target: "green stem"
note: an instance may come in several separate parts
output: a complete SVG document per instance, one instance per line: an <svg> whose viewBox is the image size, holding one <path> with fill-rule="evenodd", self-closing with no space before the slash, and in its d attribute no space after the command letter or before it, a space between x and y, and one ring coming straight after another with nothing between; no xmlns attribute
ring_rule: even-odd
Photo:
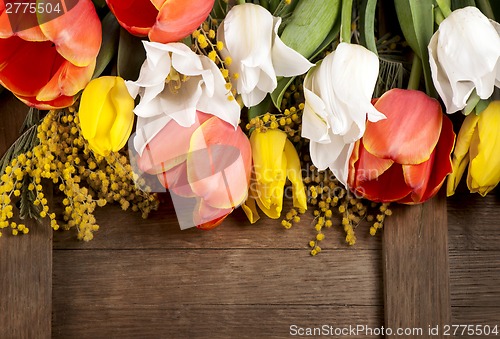
<svg viewBox="0 0 500 339"><path fill-rule="evenodd" d="M375 14L376 10L377 0L366 0L362 3L365 5L364 9L364 13L360 20L362 32L362 40L367 48L368 49L377 55L378 55L376 44L374 29L375 18Z"/></svg>
<svg viewBox="0 0 500 339"><path fill-rule="evenodd" d="M483 13L486 16L490 19L493 20L495 20L495 18L493 10L489 1L487 0L476 0L477 5L479 8Z"/></svg>
<svg viewBox="0 0 500 339"><path fill-rule="evenodd" d="M353 0L344 0L342 1L341 24L341 42L345 42L350 43L351 39L351 28L352 10Z"/></svg>
<svg viewBox="0 0 500 339"><path fill-rule="evenodd" d="M434 11L434 20L437 25L440 25L443 20L444 22L444 18L445 19L440 9L439 8L435 8Z"/></svg>
<svg viewBox="0 0 500 339"><path fill-rule="evenodd" d="M411 71L409 80L408 85L408 89L412 89L417 90L419 89L420 81L422 74L423 67L422 62L422 60L416 55L418 54L414 54L414 56Z"/></svg>
<svg viewBox="0 0 500 339"><path fill-rule="evenodd" d="M436 0L437 3L442 13L445 18L449 16L451 14L450 1L444 0Z"/></svg>
<svg viewBox="0 0 500 339"><path fill-rule="evenodd" d="M237 0L237 4L244 4L247 2L244 0Z"/></svg>

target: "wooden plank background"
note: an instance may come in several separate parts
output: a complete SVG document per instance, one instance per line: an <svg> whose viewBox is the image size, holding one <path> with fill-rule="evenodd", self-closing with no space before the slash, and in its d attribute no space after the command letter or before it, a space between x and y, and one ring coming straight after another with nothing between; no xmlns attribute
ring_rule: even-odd
<svg viewBox="0 0 500 339"><path fill-rule="evenodd" d="M0 338L51 338L52 282L52 231L47 223L40 225L29 221L24 222L30 229L29 235L16 237L8 236L10 229L3 229L4 236L0 239ZM28 108L5 91L0 96L0 155L3 155L8 148L17 137ZM51 189L45 194L50 199Z"/></svg>

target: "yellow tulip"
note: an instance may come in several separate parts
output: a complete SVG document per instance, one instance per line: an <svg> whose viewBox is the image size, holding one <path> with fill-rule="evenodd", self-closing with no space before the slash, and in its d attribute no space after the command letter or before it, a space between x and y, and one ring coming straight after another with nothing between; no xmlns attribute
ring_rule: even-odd
<svg viewBox="0 0 500 339"><path fill-rule="evenodd" d="M249 197L242 207L252 224L260 218L256 207L258 206L268 217L275 219L280 217L283 205L283 199L285 191L285 184L288 177L292 185L293 206L303 210L307 209L307 202L304 185L302 179L300 161L298 154L293 145L287 138L287 134L280 130L268 130L264 133L256 129L252 134L250 140L252 148L252 153L254 170L252 174L252 179Z"/></svg>
<svg viewBox="0 0 500 339"><path fill-rule="evenodd" d="M82 93L79 111L79 116L81 127L83 137L88 141L91 149L98 154L105 155L111 151L115 152L120 150L124 146L130 135L133 126L134 118L134 101L128 91L124 81L121 77L108 76L95 79L90 82Z"/></svg>
<svg viewBox="0 0 500 339"><path fill-rule="evenodd" d="M459 133L453 157L453 172L448 179L447 188L447 192L448 196L453 195L468 164L468 172L467 183L469 190L473 193L478 193L484 196L496 187L500 180L500 101L492 101L485 110L478 115L470 114L464 121Z"/></svg>

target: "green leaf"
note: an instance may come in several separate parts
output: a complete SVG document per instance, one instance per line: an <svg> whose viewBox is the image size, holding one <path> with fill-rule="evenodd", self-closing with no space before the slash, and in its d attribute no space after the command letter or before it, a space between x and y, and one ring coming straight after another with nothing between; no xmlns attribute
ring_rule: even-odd
<svg viewBox="0 0 500 339"><path fill-rule="evenodd" d="M475 109L476 114L478 115L484 111L488 106L490 103L490 101L488 100L480 100L476 106Z"/></svg>
<svg viewBox="0 0 500 339"><path fill-rule="evenodd" d="M396 0L394 1L398 19L403 33L408 43L413 50L423 62L424 78L426 87L426 91L429 96L436 97L437 95L432 80L427 46L434 32L434 0Z"/></svg>
<svg viewBox="0 0 500 339"><path fill-rule="evenodd" d="M281 35L281 40L289 47L293 49L307 58L310 58L313 53L324 40L332 29L337 19L340 7L340 0L301 0L293 12L291 19L288 22Z"/></svg>
<svg viewBox="0 0 500 339"><path fill-rule="evenodd" d="M463 113L465 115L469 115L474 109L481 99L480 98L475 89L474 89L467 101L466 107L464 108Z"/></svg>
<svg viewBox="0 0 500 339"><path fill-rule="evenodd" d="M106 6L106 1L104 0L92 0L95 6L95 7L100 8L102 8Z"/></svg>
<svg viewBox="0 0 500 339"><path fill-rule="evenodd" d="M118 41L120 33L120 26L114 15L110 11L102 21L102 42L100 50L97 58L95 70L92 78L96 78L100 76L105 69L116 54L118 49Z"/></svg>
<svg viewBox="0 0 500 339"><path fill-rule="evenodd" d="M35 192L28 189L29 184L31 179L25 176L22 183L21 194L19 202L19 215L20 219L24 220L28 218L34 219L38 222L43 221L40 215L41 209L41 205L35 206L34 202L36 199Z"/></svg>
<svg viewBox="0 0 500 339"><path fill-rule="evenodd" d="M10 164L12 160L21 153L23 153L33 149L33 148L38 141L37 134L37 125L34 125L24 132L9 148L0 160L0 176L4 173L6 167Z"/></svg>
<svg viewBox="0 0 500 339"><path fill-rule="evenodd" d="M374 28L376 10L377 0L364 0L361 7L360 22L360 34L361 44L374 53L378 55L376 44Z"/></svg>
<svg viewBox="0 0 500 339"><path fill-rule="evenodd" d="M454 10L470 6L476 6L476 4L474 0L452 0L451 5L452 10Z"/></svg>
<svg viewBox="0 0 500 339"><path fill-rule="evenodd" d="M146 53L141 39L130 34L125 29L121 28L118 49L117 71L119 76L126 80L135 80L137 79L142 65L146 58Z"/></svg>

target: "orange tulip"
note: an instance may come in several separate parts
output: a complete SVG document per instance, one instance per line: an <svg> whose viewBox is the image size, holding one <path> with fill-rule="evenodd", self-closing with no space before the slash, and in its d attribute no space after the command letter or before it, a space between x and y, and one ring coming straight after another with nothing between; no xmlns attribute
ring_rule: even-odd
<svg viewBox="0 0 500 339"><path fill-rule="evenodd" d="M144 151L137 161L139 169L150 174L156 175L164 187L170 190L181 228L193 226L204 229L210 229L220 224L229 213L246 200L251 172L251 149L249 140L240 128L235 129L232 125L216 117L198 111L195 124L189 127L183 127L172 120L149 142ZM185 211L188 206L193 206L192 213L186 216ZM183 198L191 198L190 204Z"/></svg>
<svg viewBox="0 0 500 339"><path fill-rule="evenodd" d="M129 32L134 35L141 36L148 36L151 41L164 43L175 42L180 40L191 34L208 16L212 9L214 4L214 0L106 0L109 7L114 14L121 25Z"/></svg>
<svg viewBox="0 0 500 339"><path fill-rule="evenodd" d="M54 19L48 18L55 13L37 13L34 20L38 20L38 24L24 30L20 29L26 27L26 16L8 14L4 2L0 2L0 84L11 91L21 100L28 105L42 109L49 109L66 107L74 103L76 94L85 87L92 77L102 38L101 24L91 0L76 0L74 6Z"/></svg>
<svg viewBox="0 0 500 339"><path fill-rule="evenodd" d="M422 203L435 195L443 183L447 175L452 172L451 153L454 145L455 135L450 119L442 114L441 107L437 100L431 98L419 91L394 89L385 93L374 105L376 109L386 115L387 119L376 122L367 122L365 133L361 140L357 142L350 160L350 165L348 183L352 191L370 200L380 202L396 202L408 204Z"/></svg>

